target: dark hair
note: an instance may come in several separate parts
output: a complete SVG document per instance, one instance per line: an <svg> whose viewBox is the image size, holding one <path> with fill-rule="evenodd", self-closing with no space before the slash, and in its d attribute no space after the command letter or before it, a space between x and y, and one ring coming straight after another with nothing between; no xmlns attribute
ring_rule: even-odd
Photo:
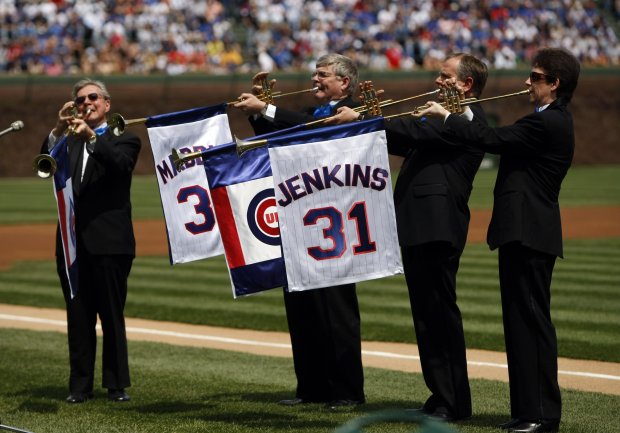
<svg viewBox="0 0 620 433"><path fill-rule="evenodd" d="M332 53L333 54L322 55L316 62L316 67L322 67L331 65L335 74L340 77L349 77L350 82L346 92L350 95L354 94L357 89L358 83L358 69L354 62L349 58L343 55Z"/></svg>
<svg viewBox="0 0 620 433"><path fill-rule="evenodd" d="M571 100L573 93L577 86L580 70L580 65L578 60L571 54L563 49L553 48L543 48L537 52L532 61L532 66L541 68L547 76L546 80L550 83L554 82L556 78L559 79L559 85L556 93L558 98L561 98L567 102Z"/></svg>
<svg viewBox="0 0 620 433"><path fill-rule="evenodd" d="M454 58L458 58L459 62L456 73L459 80L464 81L469 77L471 77L473 81L471 92L474 97L478 97L481 95L486 83L488 75L488 69L485 63L474 56L464 53L456 53L447 57L447 59Z"/></svg>

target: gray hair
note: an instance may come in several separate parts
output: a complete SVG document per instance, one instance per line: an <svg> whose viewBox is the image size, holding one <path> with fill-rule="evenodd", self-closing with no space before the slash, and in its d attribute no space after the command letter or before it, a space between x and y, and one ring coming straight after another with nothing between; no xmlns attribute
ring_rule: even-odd
<svg viewBox="0 0 620 433"><path fill-rule="evenodd" d="M83 88L89 85L93 85L100 88L101 92L105 99L110 100L111 97L107 89L105 84L101 81L88 78L84 78L76 83L73 87L72 92L72 97L74 100L77 96L77 93Z"/></svg>
<svg viewBox="0 0 620 433"><path fill-rule="evenodd" d="M334 72L337 76L349 78L349 85L347 89L348 95L353 95L358 87L358 69L354 62L349 58L343 55L333 53L331 54L323 55L316 61L316 67L323 67L331 65Z"/></svg>

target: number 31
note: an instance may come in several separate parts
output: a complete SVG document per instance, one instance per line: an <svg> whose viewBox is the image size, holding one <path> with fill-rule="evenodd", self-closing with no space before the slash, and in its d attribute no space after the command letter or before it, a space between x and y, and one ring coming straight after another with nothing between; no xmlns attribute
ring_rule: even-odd
<svg viewBox="0 0 620 433"><path fill-rule="evenodd" d="M316 260L322 260L339 258L343 255L347 248L343 217L341 212L333 206L328 207L312 209L307 212L303 219L304 225L309 226L316 225L319 219L328 219L330 223L329 227L323 229L323 238L332 240L332 249L326 249L319 246L314 246L307 248L308 254ZM358 243L352 247L354 255L376 252L376 244L370 237L366 207L366 202L356 202L349 210L347 214L348 220L353 220L356 224Z"/></svg>

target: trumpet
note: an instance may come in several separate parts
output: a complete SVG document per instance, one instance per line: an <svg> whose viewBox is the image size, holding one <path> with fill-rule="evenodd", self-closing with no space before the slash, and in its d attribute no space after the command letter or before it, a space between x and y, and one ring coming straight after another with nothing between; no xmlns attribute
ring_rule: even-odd
<svg viewBox="0 0 620 433"><path fill-rule="evenodd" d="M57 162L50 154L38 154L33 161L33 170L39 178L46 179L53 175L57 169ZM92 109L89 107L81 117L76 106L74 106L71 110L73 118L87 117L91 113ZM70 125L63 135L58 140L66 136L76 134L75 125Z"/></svg>
<svg viewBox="0 0 620 433"><path fill-rule="evenodd" d="M285 93L268 91L264 91L260 94L256 96L258 99L269 104L273 102L273 99L279 98L281 97L294 95L311 92L315 93L318 89L318 87L313 87L313 88L296 91L289 92ZM242 101L241 98L233 101L227 102L228 105L233 105Z"/></svg>
<svg viewBox="0 0 620 433"><path fill-rule="evenodd" d="M57 165L56 161L53 157L48 154L40 154L35 157L33 164L33 169L38 177L44 179L48 178L54 174L57 169Z"/></svg>
<svg viewBox="0 0 620 433"><path fill-rule="evenodd" d="M452 113L459 113L463 112L463 107L476 103L486 102L488 101L506 98L515 96L526 95L530 93L529 88L521 91L508 94L485 98L480 99L476 98L465 98L453 91L445 93L445 102L439 104ZM429 107L426 104L418 107L414 110L387 116L384 116L384 119L388 119L410 115L411 115Z"/></svg>
<svg viewBox="0 0 620 433"><path fill-rule="evenodd" d="M436 94L440 92L440 88L435 90L397 100L389 99L383 101L379 101L375 91L372 88L372 84L370 84L370 88L366 87L362 88L362 96L364 105L353 108L353 111L360 113L367 113L374 116L378 116L382 115L381 109L393 105L413 100L419 98ZM309 126L322 123L336 116L331 116L306 123L305 126ZM369 84L364 83L364 87Z"/></svg>
<svg viewBox="0 0 620 433"><path fill-rule="evenodd" d="M181 154L178 150L173 148L171 152L172 161L177 170L180 171L183 164L190 161L203 157L205 155L205 151L198 151L189 153ZM238 156L241 157L245 152L265 145L268 141L267 139L251 140L242 140L235 136L234 139L236 146L236 151Z"/></svg>
<svg viewBox="0 0 620 433"><path fill-rule="evenodd" d="M186 162L202 157L203 153L202 151L193 152L181 155L177 149L173 148L171 152L172 161L178 172L181 170L181 166Z"/></svg>
<svg viewBox="0 0 620 433"><path fill-rule="evenodd" d="M108 126L110 130L115 136L119 136L123 134L126 128L133 125L146 123L148 118L125 119L122 115L118 113L113 113L108 120Z"/></svg>
<svg viewBox="0 0 620 433"><path fill-rule="evenodd" d="M248 151L264 146L268 143L268 139L248 140L239 139L235 135L234 140L236 144L236 151L238 156L240 157Z"/></svg>

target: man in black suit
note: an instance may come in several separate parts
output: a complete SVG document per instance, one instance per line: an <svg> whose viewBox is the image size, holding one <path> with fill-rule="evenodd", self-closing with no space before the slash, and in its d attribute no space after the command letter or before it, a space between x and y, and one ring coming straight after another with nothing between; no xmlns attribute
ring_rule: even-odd
<svg viewBox="0 0 620 433"><path fill-rule="evenodd" d="M456 301L456 276L461 255L465 245L470 217L468 202L474 178L485 152L470 146L458 147L443 139L441 122L433 119L419 120L409 116L385 121L389 153L405 157L395 188L394 196L398 233L423 375L431 394L421 409L423 413L438 419L453 421L470 418L472 413L471 396L467 372L466 349L461 314ZM435 83L440 86L447 80L457 80L467 97L479 97L484 88L487 77L487 67L472 55L458 53L450 56L444 61ZM334 120L338 122L359 119L362 115L342 108ZM464 115L486 122L484 112L477 104Z"/></svg>
<svg viewBox="0 0 620 433"><path fill-rule="evenodd" d="M558 431L561 414L561 399L557 376L557 339L550 313L550 287L555 260L563 254L560 212L558 200L561 184L571 164L574 151L574 131L572 117L567 107L578 82L580 64L574 56L561 49L546 48L538 51L532 61L532 69L525 83L530 91L530 101L536 108L535 112L524 117L511 126L492 128L451 115L446 109L435 103L430 103L430 108L420 111L419 116L431 115L445 118L445 135L450 139L461 140L501 156L494 192L494 205L487 240L491 249L499 248L499 271L505 339L510 385L511 420L500 427L513 432L525 433Z"/></svg>
<svg viewBox="0 0 620 433"><path fill-rule="evenodd" d="M111 401L125 402L131 399L124 389L130 386L126 333L123 313L127 294L127 282L135 253L135 241L131 217L130 190L132 175L141 146L140 139L129 131L119 137L114 136L107 126L106 115L110 109L111 98L103 82L87 79L75 83L72 94L73 100L65 103L60 111L56 125L42 146L42 153L48 153L66 133L73 190L77 247L77 262L79 277L77 293L72 300L66 273L62 243L58 229L56 245L57 268L66 304L70 363L69 395L65 401L72 403L81 403L92 397L97 338L95 329L98 314L103 332L102 369L102 386L108 390L107 395ZM78 116L74 116L72 110L77 110Z"/></svg>
<svg viewBox="0 0 620 433"><path fill-rule="evenodd" d="M294 366L297 379L296 398L280 401L285 405L294 405L307 402L326 402L332 410L365 402L363 387L363 371L361 353L360 317L355 283L300 292L284 292L284 300L293 353ZM251 93L242 93L234 106L251 116L250 121L256 133L261 134L294 126L328 116L341 106L355 106L352 96L358 81L357 67L349 58L335 53L318 58L312 78L313 87L318 88L313 96L319 105L299 112L274 106L264 102ZM254 78L254 83L267 77L267 73L259 73Z"/></svg>

